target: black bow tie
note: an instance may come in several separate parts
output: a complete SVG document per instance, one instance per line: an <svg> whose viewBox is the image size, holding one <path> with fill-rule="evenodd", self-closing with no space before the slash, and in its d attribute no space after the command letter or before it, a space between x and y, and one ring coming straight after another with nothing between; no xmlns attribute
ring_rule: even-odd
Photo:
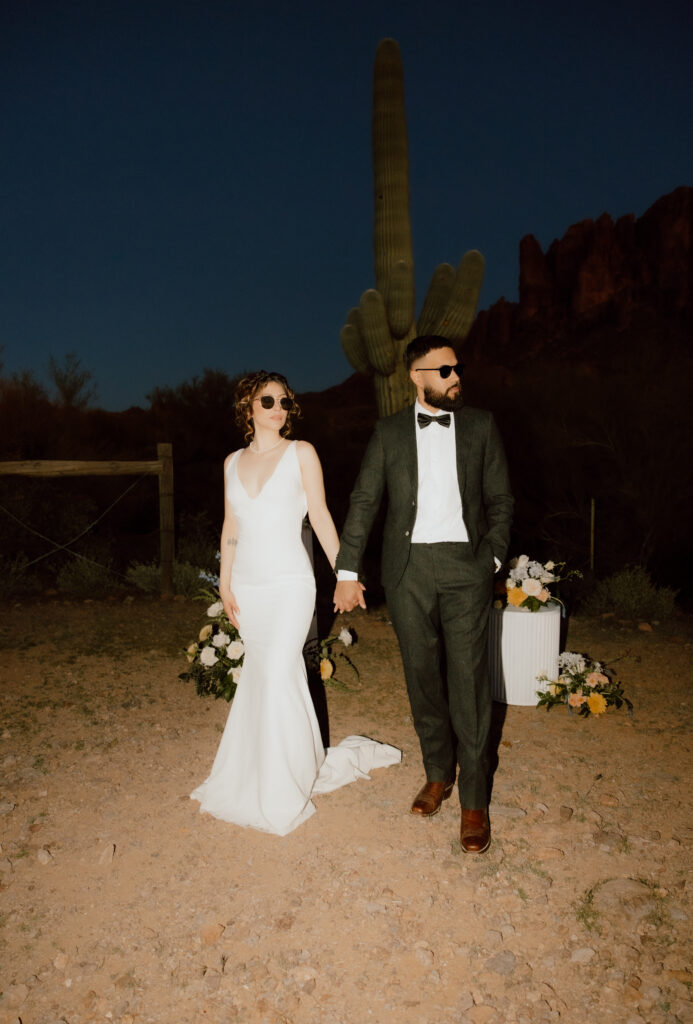
<svg viewBox="0 0 693 1024"><path fill-rule="evenodd" d="M429 426L430 423L435 422L445 427L449 427L451 420L449 412L438 416L433 416L420 412L417 415L417 420L419 427L423 429Z"/></svg>

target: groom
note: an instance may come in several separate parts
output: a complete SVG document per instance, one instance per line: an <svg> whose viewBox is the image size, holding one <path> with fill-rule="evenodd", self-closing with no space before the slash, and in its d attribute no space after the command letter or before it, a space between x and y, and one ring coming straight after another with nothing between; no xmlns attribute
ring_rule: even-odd
<svg viewBox="0 0 693 1024"><path fill-rule="evenodd" d="M388 610L399 642L414 724L419 738L427 780L412 803L412 813L430 817L452 793L458 764L461 811L460 841L464 852L483 853L491 843L488 813L488 738L491 714L491 698L487 675L486 638L494 575L506 555L513 506L503 446L491 413L462 406L461 367L448 339L428 334L414 339L406 348L405 359L417 396L414 405L378 421L364 457L340 541L335 607L340 612L366 606L358 574L368 536L385 489L388 494L381 572Z"/></svg>

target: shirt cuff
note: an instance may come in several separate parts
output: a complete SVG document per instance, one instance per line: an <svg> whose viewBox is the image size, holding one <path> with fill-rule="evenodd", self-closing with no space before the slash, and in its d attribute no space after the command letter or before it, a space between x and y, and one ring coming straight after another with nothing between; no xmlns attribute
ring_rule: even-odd
<svg viewBox="0 0 693 1024"><path fill-rule="evenodd" d="M500 569L502 564L500 560L495 556L494 555L495 569L496 574Z"/></svg>
<svg viewBox="0 0 693 1024"><path fill-rule="evenodd" d="M348 581L358 581L358 573L348 570L341 569L337 571L337 582Z"/></svg>

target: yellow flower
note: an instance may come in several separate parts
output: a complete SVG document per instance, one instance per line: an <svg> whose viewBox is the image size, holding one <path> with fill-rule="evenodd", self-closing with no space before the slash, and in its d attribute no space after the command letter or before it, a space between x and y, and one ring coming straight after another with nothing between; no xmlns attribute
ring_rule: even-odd
<svg viewBox="0 0 693 1024"><path fill-rule="evenodd" d="M203 626L199 634L199 640L204 641L210 637L213 629L212 624L208 624Z"/></svg>
<svg viewBox="0 0 693 1024"><path fill-rule="evenodd" d="M604 713L606 711L607 705L606 701L603 695L599 693L593 693L588 697L587 701L590 712L595 715Z"/></svg>
<svg viewBox="0 0 693 1024"><path fill-rule="evenodd" d="M322 680L325 681L333 676L334 666L331 660L327 658L323 658L320 662L320 675Z"/></svg>
<svg viewBox="0 0 693 1024"><path fill-rule="evenodd" d="M514 587L507 590L507 596L508 604L516 606L522 605L527 596L520 587Z"/></svg>
<svg viewBox="0 0 693 1024"><path fill-rule="evenodd" d="M194 656L196 652L198 647L197 642L192 642L188 647L186 652L186 656L189 663L192 663L194 660Z"/></svg>

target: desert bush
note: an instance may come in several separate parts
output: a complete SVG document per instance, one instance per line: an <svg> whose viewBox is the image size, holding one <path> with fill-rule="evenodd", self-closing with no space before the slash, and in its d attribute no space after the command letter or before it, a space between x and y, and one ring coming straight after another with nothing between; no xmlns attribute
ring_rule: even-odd
<svg viewBox="0 0 693 1024"><path fill-rule="evenodd" d="M663 620L673 613L676 591L670 588L656 586L645 568L641 566L632 566L620 571L597 583L594 590L584 601L580 609L583 614L596 616L608 613L614 613L622 618Z"/></svg>
<svg viewBox="0 0 693 1024"><path fill-rule="evenodd" d="M190 599L200 599L200 593L203 582L200 577L200 568L187 562L175 561L173 568L173 580L174 592ZM160 565L156 563L143 563L133 562L126 571L126 577L129 583L136 588L146 593L159 594L161 590L161 572Z"/></svg>
<svg viewBox="0 0 693 1024"><path fill-rule="evenodd" d="M100 598L120 588L120 582L111 570L110 564L104 565L82 558L77 558L68 562L59 570L56 580L56 586L61 593L74 598Z"/></svg>
<svg viewBox="0 0 693 1024"><path fill-rule="evenodd" d="M40 583L36 575L27 568L28 560L25 554L21 553L11 557L4 557L0 554L0 600L7 600L35 594L40 588Z"/></svg>

